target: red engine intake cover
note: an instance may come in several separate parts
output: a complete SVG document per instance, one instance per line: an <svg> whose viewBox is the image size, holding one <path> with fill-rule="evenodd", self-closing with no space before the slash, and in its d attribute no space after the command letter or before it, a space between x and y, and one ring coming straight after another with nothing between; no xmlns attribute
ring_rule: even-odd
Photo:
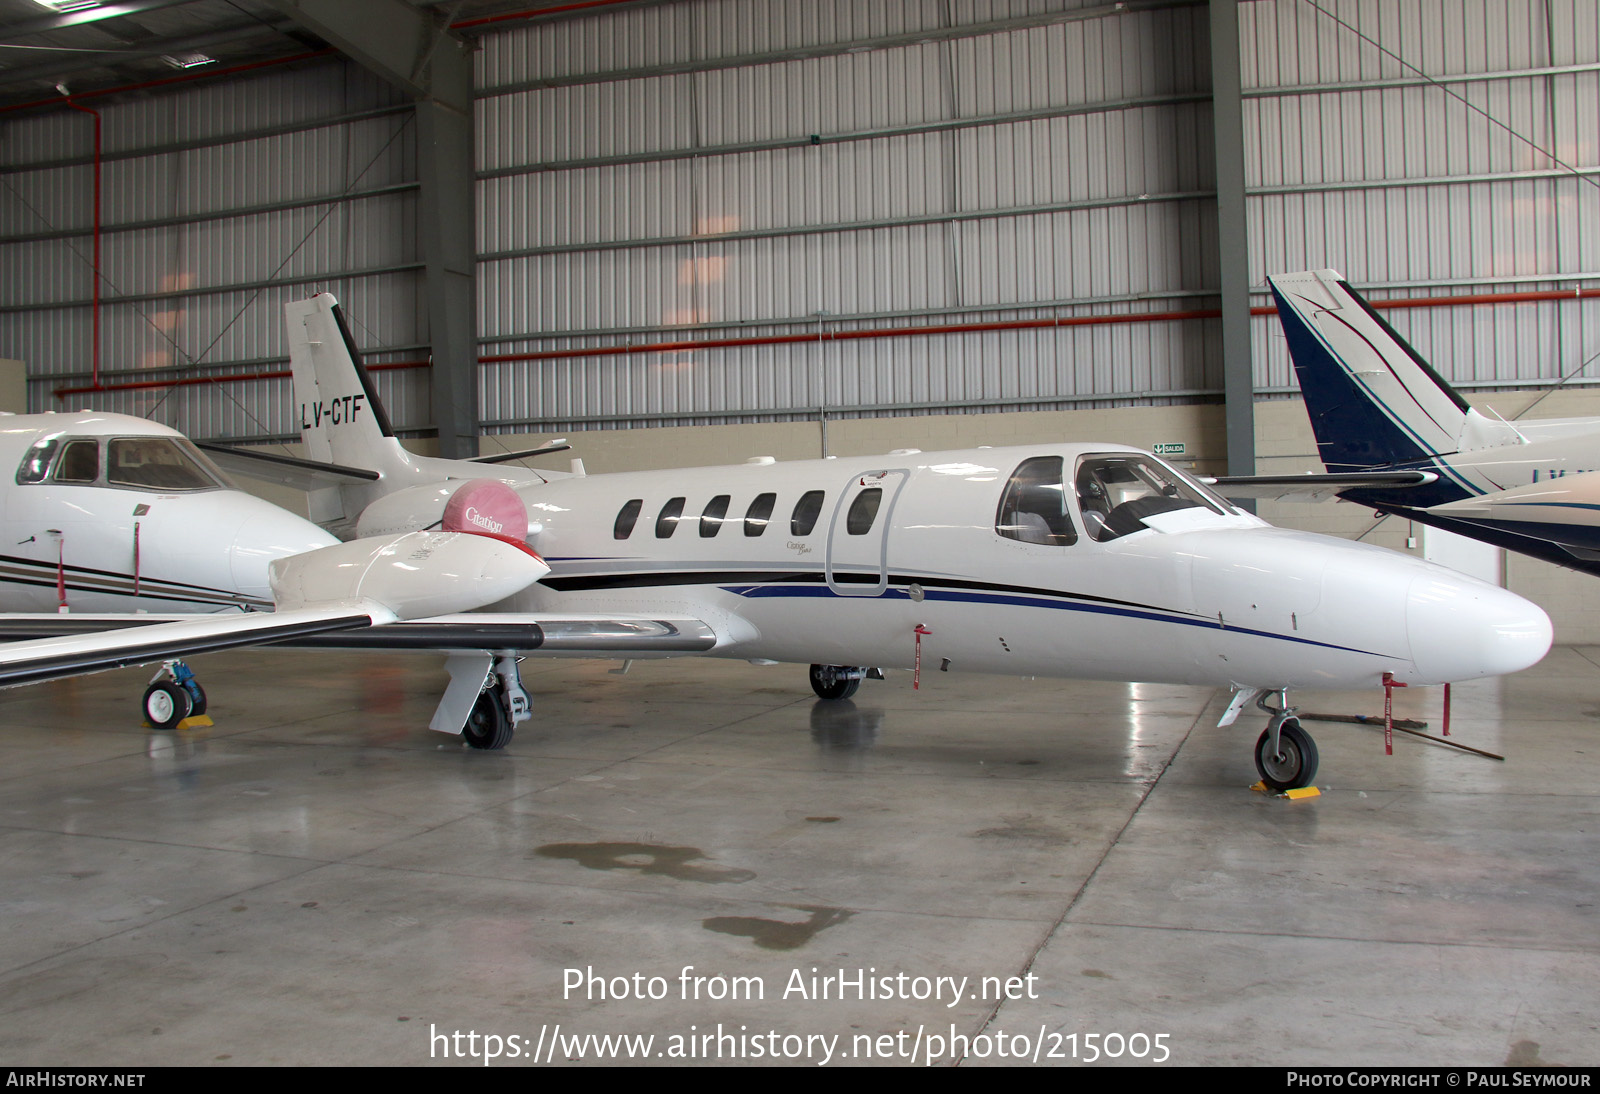
<svg viewBox="0 0 1600 1094"><path fill-rule="evenodd" d="M443 512L442 529L447 532L463 532L489 536L521 544L525 543L529 527L526 509L522 500L511 487L497 480L474 480L458 489L450 498Z"/></svg>

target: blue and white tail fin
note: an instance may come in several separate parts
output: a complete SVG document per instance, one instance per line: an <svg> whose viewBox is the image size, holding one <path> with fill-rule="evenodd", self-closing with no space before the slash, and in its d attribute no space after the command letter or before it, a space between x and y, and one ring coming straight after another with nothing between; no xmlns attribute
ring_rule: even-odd
<svg viewBox="0 0 1600 1094"><path fill-rule="evenodd" d="M1271 285L1324 466L1332 473L1421 463L1462 451L1519 443L1523 440L1511 424L1486 417L1471 408L1334 270L1323 270L1270 276Z"/></svg>

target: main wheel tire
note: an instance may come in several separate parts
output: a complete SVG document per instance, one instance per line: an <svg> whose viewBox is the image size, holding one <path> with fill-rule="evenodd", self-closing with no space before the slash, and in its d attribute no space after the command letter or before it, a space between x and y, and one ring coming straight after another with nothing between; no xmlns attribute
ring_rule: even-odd
<svg viewBox="0 0 1600 1094"><path fill-rule="evenodd" d="M812 664L809 671L810 683L816 695L823 700L835 701L850 698L860 686L860 677L841 676L841 672L846 670L841 666L829 666Z"/></svg>
<svg viewBox="0 0 1600 1094"><path fill-rule="evenodd" d="M504 748L512 739L514 728L497 693L491 689L481 692L473 707L462 732L463 739L468 746L482 750L496 750Z"/></svg>
<svg viewBox="0 0 1600 1094"><path fill-rule="evenodd" d="M163 680L150 685L143 696L142 707L145 719L154 730L171 730L192 713L192 698L186 689L174 682Z"/></svg>
<svg viewBox="0 0 1600 1094"><path fill-rule="evenodd" d="M185 689L190 692L192 705L188 717L197 717L206 713L208 703L206 693L199 683L195 680Z"/></svg>
<svg viewBox="0 0 1600 1094"><path fill-rule="evenodd" d="M1255 762L1264 783L1270 788L1281 791L1309 786L1315 776L1318 764L1318 754L1314 741L1293 718L1282 723L1279 733L1279 756L1269 754L1270 731L1264 731L1258 740L1255 752Z"/></svg>

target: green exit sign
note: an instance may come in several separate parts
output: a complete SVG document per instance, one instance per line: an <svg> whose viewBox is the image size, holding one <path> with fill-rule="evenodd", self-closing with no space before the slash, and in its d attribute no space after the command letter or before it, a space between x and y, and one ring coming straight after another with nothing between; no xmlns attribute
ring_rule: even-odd
<svg viewBox="0 0 1600 1094"><path fill-rule="evenodd" d="M1154 445L1152 451L1158 455L1184 455L1186 450L1184 442L1168 442Z"/></svg>

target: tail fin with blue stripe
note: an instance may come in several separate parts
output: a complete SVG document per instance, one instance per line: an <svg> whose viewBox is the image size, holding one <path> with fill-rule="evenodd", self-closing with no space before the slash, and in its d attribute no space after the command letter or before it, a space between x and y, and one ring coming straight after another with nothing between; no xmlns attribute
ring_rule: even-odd
<svg viewBox="0 0 1600 1094"><path fill-rule="evenodd" d="M1455 453L1465 447L1489 447L1497 425L1515 434L1511 427L1478 414L1333 269L1271 276L1269 280L1324 465L1332 473L1412 464Z"/></svg>

